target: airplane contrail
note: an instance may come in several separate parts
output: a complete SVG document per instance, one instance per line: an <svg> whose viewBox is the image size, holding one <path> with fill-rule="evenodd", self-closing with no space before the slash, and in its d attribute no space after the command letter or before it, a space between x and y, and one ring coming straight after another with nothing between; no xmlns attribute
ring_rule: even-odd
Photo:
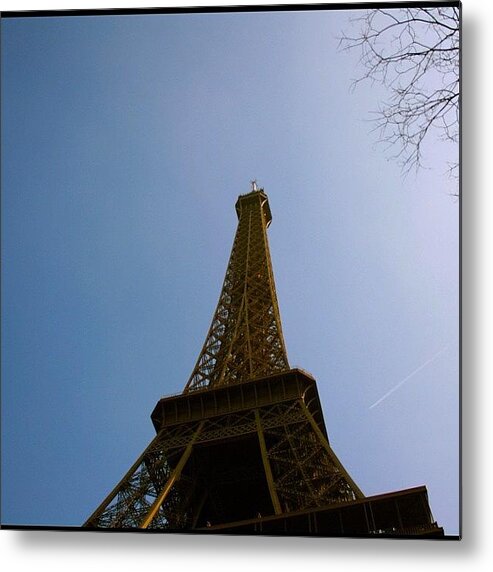
<svg viewBox="0 0 493 572"><path fill-rule="evenodd" d="M448 343L439 351L437 353L422 364L397 384L384 395L368 408L372 409L383 401L388 397L413 376L424 368L432 362L448 348Z"/></svg>

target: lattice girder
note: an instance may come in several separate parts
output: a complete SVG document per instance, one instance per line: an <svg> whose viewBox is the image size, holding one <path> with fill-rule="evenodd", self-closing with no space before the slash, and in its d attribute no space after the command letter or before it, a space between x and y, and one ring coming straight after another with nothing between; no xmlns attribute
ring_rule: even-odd
<svg viewBox="0 0 493 572"><path fill-rule="evenodd" d="M271 402L255 408L251 407L164 427L109 497L87 522L86 526L121 528L153 528L174 529L191 528L200 515L201 500L205 495L217 518L221 514L220 501L221 487L240 483L244 480L261 480L269 485L273 508L278 507L277 512L287 512L317 506L354 500L362 495L333 453L322 431L315 422L313 416L319 404L313 396L314 382L310 380L308 390L295 376L284 389L283 394L295 385L308 398L308 406L303 397ZM227 457L216 466L212 463L203 467L199 459L204 447L212 447L218 460L225 443L238 443L239 448L245 438L263 441L266 453L257 445L257 461L237 467L228 465ZM188 450L189 454L177 478L164 496L162 491L166 489Z"/></svg>
<svg viewBox="0 0 493 572"><path fill-rule="evenodd" d="M298 531L302 534L365 532L372 535L382 532L437 535L444 532L432 520L425 490L409 491L366 499L334 453L329 443L315 380L307 371L290 368L286 353L267 237L267 229L272 219L266 194L253 183L252 192L239 197L236 206L238 225L220 296L203 346L183 394L161 398L150 415L157 435L120 481L85 523L84 527L99 528L221 531L246 531L288 534ZM417 498L411 506L408 501L410 494Z"/></svg>
<svg viewBox="0 0 493 572"><path fill-rule="evenodd" d="M271 219L267 196L263 191L255 191L238 199L237 207L239 222L219 301L205 342L185 391L192 391L222 384L238 383L255 377L264 376L289 369L283 336L267 238L267 227Z"/></svg>

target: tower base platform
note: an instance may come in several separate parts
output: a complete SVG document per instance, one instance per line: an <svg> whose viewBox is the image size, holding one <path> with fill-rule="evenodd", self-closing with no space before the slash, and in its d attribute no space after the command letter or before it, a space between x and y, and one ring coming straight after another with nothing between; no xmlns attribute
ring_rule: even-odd
<svg viewBox="0 0 493 572"><path fill-rule="evenodd" d="M313 509L265 517L258 514L257 518L209 526L197 529L196 531L225 534L254 535L313 536L336 537L340 536L349 537L436 538L444 537L444 530L433 521L428 502L426 486L414 488L368 497L350 502L346 502Z"/></svg>

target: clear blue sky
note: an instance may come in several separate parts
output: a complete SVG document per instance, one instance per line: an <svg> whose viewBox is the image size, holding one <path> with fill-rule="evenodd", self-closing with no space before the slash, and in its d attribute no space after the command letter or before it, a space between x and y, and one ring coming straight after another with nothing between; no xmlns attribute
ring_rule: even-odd
<svg viewBox="0 0 493 572"><path fill-rule="evenodd" d="M450 535L458 533L458 204L448 195L453 184L444 175L448 150L434 145L429 169L403 179L398 166L377 142L367 118L386 95L382 87L367 85L351 94L350 80L358 74L357 55L337 52L337 37L346 26L350 12L272 13L256 14L90 17L2 20L2 523L80 526L154 436L149 415L159 397L183 390L205 337L218 298L236 226L235 201L255 177L268 193L273 214L269 237L289 362L309 370L317 379L332 447L366 495L427 484L434 516ZM414 372L412 376L379 404L371 406Z"/></svg>

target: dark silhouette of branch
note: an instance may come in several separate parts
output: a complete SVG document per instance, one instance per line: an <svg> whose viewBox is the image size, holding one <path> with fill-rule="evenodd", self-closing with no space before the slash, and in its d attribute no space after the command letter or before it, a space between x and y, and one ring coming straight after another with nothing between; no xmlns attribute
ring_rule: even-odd
<svg viewBox="0 0 493 572"><path fill-rule="evenodd" d="M458 143L459 135L459 9L454 7L428 8L372 9L352 21L352 26L358 30L352 35L344 35L340 40L340 47L345 50L359 49L361 54L359 61L363 70L362 75L353 82L353 89L365 81L381 83L389 89L389 98L375 113L375 128L379 134L380 140L399 149L394 157L398 159L405 173L423 166L423 147L432 132L441 140ZM449 172L458 178L458 159L454 158Z"/></svg>

